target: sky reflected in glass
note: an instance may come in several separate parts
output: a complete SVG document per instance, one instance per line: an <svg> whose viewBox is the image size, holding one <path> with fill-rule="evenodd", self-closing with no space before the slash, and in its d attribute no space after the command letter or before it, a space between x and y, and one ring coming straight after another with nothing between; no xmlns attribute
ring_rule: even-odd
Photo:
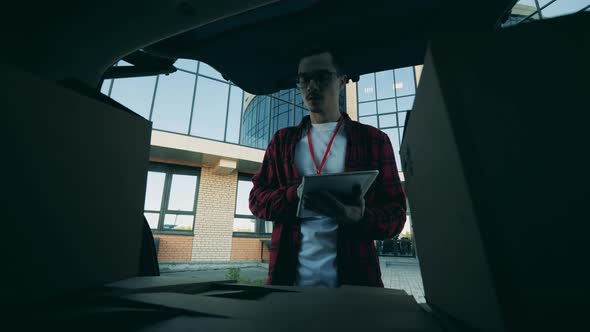
<svg viewBox="0 0 590 332"><path fill-rule="evenodd" d="M378 101L378 113L381 114L389 113L394 112L397 110L395 99L388 99L386 100L382 100Z"/></svg>
<svg viewBox="0 0 590 332"><path fill-rule="evenodd" d="M396 96L399 97L404 96L411 95L415 94L415 77L413 67L407 67L403 68L399 68L394 70L395 80L395 86Z"/></svg>
<svg viewBox="0 0 590 332"><path fill-rule="evenodd" d="M197 61L188 59L178 59L174 64L175 67L189 71L193 73L197 73Z"/></svg>
<svg viewBox="0 0 590 332"><path fill-rule="evenodd" d="M163 231L170 230L178 231L187 230L192 230L193 226L194 218L196 218L192 215L165 214L164 220Z"/></svg>
<svg viewBox="0 0 590 332"><path fill-rule="evenodd" d="M374 75L372 72L371 74L361 75L357 83L358 97L358 102L370 101L376 99L375 88L375 82Z"/></svg>
<svg viewBox="0 0 590 332"><path fill-rule="evenodd" d="M203 62L199 62L199 74L207 76L221 80L224 80L222 76L219 72L209 65Z"/></svg>
<svg viewBox="0 0 590 332"><path fill-rule="evenodd" d="M234 218L234 222L233 229L234 232L243 232L254 233L256 228L256 219L240 218Z"/></svg>
<svg viewBox="0 0 590 332"><path fill-rule="evenodd" d="M238 183L235 214L242 215L252 215L252 214L249 208L249 194L253 187L253 183L251 181L239 180Z"/></svg>
<svg viewBox="0 0 590 332"><path fill-rule="evenodd" d="M195 103L191 129L191 135L219 140L224 140L229 87L228 84L223 83L203 77L199 77L197 84L197 92L195 98Z"/></svg>
<svg viewBox="0 0 590 332"><path fill-rule="evenodd" d="M156 79L155 75L150 77L130 78L118 79L114 80L110 97L146 119L149 119L150 112Z"/></svg>
<svg viewBox="0 0 590 332"><path fill-rule="evenodd" d="M197 180L197 176L174 174L172 178L168 206L168 210L183 211L193 211L195 203L195 199Z"/></svg>
<svg viewBox="0 0 590 332"><path fill-rule="evenodd" d="M377 95L376 94L377 99L382 99L395 97L395 84L393 74L393 70L384 71L375 73L376 77Z"/></svg>
<svg viewBox="0 0 590 332"><path fill-rule="evenodd" d="M227 126L226 141L235 143L239 143L239 137L243 98L243 90L236 86L231 86L230 91L230 100L229 104Z"/></svg>
<svg viewBox="0 0 590 332"><path fill-rule="evenodd" d="M376 102L365 102L358 105L358 110L359 116L373 115L377 113L376 104Z"/></svg>
<svg viewBox="0 0 590 332"><path fill-rule="evenodd" d="M195 82L195 75L178 71L169 75L160 75L156 94L154 102L154 106L152 118L154 129L158 129L186 134L188 133L192 101Z"/></svg>
<svg viewBox="0 0 590 332"><path fill-rule="evenodd" d="M161 208L162 199L164 187L165 178L166 174L164 173L149 171L147 176L146 195L145 201L144 210L152 210L159 211Z"/></svg>

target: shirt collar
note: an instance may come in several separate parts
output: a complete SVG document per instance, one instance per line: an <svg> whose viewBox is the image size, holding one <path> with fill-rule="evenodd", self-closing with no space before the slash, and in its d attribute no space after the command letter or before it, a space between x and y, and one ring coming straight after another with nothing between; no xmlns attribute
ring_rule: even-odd
<svg viewBox="0 0 590 332"><path fill-rule="evenodd" d="M351 125L354 123L347 113L341 113L344 117L343 125L345 129L345 131L347 138L350 138L350 133ZM304 116L299 125L297 126L298 136L302 135L304 130L306 130L311 120L309 115L305 115L307 116Z"/></svg>

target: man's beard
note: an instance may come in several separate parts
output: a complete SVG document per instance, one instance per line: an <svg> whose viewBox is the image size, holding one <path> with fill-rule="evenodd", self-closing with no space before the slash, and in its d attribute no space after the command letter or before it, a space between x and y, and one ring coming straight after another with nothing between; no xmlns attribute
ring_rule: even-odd
<svg viewBox="0 0 590 332"><path fill-rule="evenodd" d="M318 94L314 96L315 101L313 100L312 99L309 103L309 108L310 112L315 113L322 113L324 109L323 104L322 106L324 99Z"/></svg>
<svg viewBox="0 0 590 332"><path fill-rule="evenodd" d="M313 113L322 113L323 111L324 110L320 107L313 107L309 108L309 111Z"/></svg>

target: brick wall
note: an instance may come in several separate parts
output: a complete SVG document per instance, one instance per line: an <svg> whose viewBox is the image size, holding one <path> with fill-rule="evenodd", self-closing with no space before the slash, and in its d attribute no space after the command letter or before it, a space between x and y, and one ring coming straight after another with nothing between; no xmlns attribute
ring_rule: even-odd
<svg viewBox="0 0 590 332"><path fill-rule="evenodd" d="M261 250L262 240L270 240L270 238L260 238L238 237L233 237L232 241L231 260L254 260L259 261L261 257ZM268 261L269 259L269 253L265 244L263 247L263 260Z"/></svg>
<svg viewBox="0 0 590 332"><path fill-rule="evenodd" d="M237 171L227 175L221 175L215 174L212 168L202 167L198 196L195 227L192 250L192 255L191 259L194 261L229 261L231 256L233 223L237 185Z"/></svg>
<svg viewBox="0 0 590 332"><path fill-rule="evenodd" d="M174 235L154 234L154 237L160 238L159 242L158 253L158 258L159 262L168 261L191 261L192 250L193 236L179 235Z"/></svg>

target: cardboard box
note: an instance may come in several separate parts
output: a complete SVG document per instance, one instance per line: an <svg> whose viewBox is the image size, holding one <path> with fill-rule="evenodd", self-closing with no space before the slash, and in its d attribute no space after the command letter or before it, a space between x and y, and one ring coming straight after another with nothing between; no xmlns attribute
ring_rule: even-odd
<svg viewBox="0 0 590 332"><path fill-rule="evenodd" d="M2 103L4 144L3 149L4 161L2 165L5 195L3 201L5 235L2 240L3 264L3 300L14 309L24 305L138 275L145 192L151 131L151 122L114 103L108 104L9 66L1 65L3 76L0 99Z"/></svg>
<svg viewBox="0 0 590 332"><path fill-rule="evenodd" d="M432 41L428 50L414 106L407 123L401 149L402 162L427 302L430 306L482 331L514 331L559 329L582 323L590 276L586 267L590 226L587 208L590 164L588 155L590 108L588 104L589 48L586 32L590 30L590 13L525 24L488 34L456 36Z"/></svg>

